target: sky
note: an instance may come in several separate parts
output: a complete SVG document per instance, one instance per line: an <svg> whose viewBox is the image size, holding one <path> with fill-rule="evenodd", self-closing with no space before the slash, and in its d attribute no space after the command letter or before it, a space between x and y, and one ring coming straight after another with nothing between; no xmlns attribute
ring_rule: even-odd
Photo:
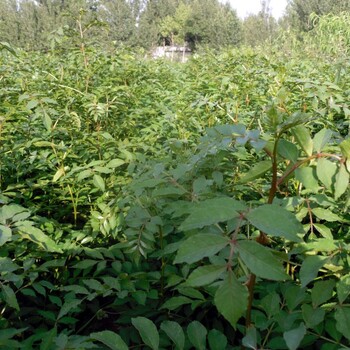
<svg viewBox="0 0 350 350"><path fill-rule="evenodd" d="M219 0L223 3L227 3L226 2L230 3L232 7L236 10L239 17L243 18L252 13L257 14L261 8L261 0ZM282 16L287 4L287 0L270 0L270 7L272 11L272 15L276 18L280 18Z"/></svg>

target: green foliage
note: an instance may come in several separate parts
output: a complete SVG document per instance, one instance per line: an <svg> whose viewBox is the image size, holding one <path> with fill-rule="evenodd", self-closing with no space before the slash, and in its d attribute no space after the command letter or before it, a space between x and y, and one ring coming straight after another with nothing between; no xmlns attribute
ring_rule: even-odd
<svg viewBox="0 0 350 350"><path fill-rule="evenodd" d="M137 347L156 349L238 349L242 348L311 349L314 343L323 348L347 348L349 340L349 183L348 62L341 70L329 61L272 56L242 49L225 51L217 55L208 52L182 65L147 60L127 50L102 52L80 44L79 49L51 52L44 55L28 54L2 43L0 54L0 151L2 155L0 171L0 301L2 305L0 344L3 349L123 349Z"/></svg>

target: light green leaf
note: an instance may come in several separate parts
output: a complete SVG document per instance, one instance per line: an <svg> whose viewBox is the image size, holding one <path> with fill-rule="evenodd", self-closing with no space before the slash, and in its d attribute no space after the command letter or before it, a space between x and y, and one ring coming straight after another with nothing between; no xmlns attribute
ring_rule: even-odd
<svg viewBox="0 0 350 350"><path fill-rule="evenodd" d="M336 325L337 330L341 333L349 340L350 340L350 308L348 307L344 307L338 306L336 309L335 313Z"/></svg>
<svg viewBox="0 0 350 350"><path fill-rule="evenodd" d="M215 293L214 302L220 314L224 316L230 323L235 329L236 324L240 317L242 317L246 311L248 304L248 292L247 287L241 284L237 279L231 271L224 281Z"/></svg>
<svg viewBox="0 0 350 350"><path fill-rule="evenodd" d="M17 309L15 310L20 311L20 308L15 294L12 288L7 285L3 284L2 285L1 287L3 291L3 296L6 303L6 304L12 308Z"/></svg>
<svg viewBox="0 0 350 350"><path fill-rule="evenodd" d="M327 280L325 281L321 281L315 282L313 287L311 291L311 295L312 303L313 307L315 308L322 304L326 302L332 297L333 291L335 284L334 280Z"/></svg>
<svg viewBox="0 0 350 350"><path fill-rule="evenodd" d="M301 323L298 328L293 329L289 331L287 331L283 333L283 337L286 343L289 350L297 350L301 342L306 334L306 328L304 324L305 323Z"/></svg>
<svg viewBox="0 0 350 350"><path fill-rule="evenodd" d="M313 149L319 154L330 140L333 134L333 133L331 130L327 129L322 129L315 135L313 141L314 145Z"/></svg>
<svg viewBox="0 0 350 350"><path fill-rule="evenodd" d="M174 310L183 305L192 303L193 300L187 297L183 296L176 296L178 297L173 297L168 299L161 307L161 309L163 309Z"/></svg>
<svg viewBox="0 0 350 350"><path fill-rule="evenodd" d="M318 180L315 167L303 167L295 170L295 176L298 181L302 183L305 188L312 191L317 191L319 187Z"/></svg>
<svg viewBox="0 0 350 350"><path fill-rule="evenodd" d="M182 224L178 229L185 231L210 225L229 220L239 216L236 210L244 210L245 206L240 202L228 197L223 197L221 198L215 198L206 200L199 203L191 209L190 214L186 220Z"/></svg>
<svg viewBox="0 0 350 350"><path fill-rule="evenodd" d="M188 325L187 330L187 334L190 341L193 346L198 350L206 350L206 340L207 332L206 328L199 322L197 321L193 321Z"/></svg>
<svg viewBox="0 0 350 350"><path fill-rule="evenodd" d="M216 280L227 270L227 266L215 265L211 265L207 266L203 266L199 267L192 272L188 278L186 282L187 285L194 287L198 287L210 284Z"/></svg>
<svg viewBox="0 0 350 350"><path fill-rule="evenodd" d="M6 242L11 240L12 236L12 231L10 227L2 225L0 225L0 246L1 246L6 243Z"/></svg>
<svg viewBox="0 0 350 350"><path fill-rule="evenodd" d="M120 166L125 164L125 161L121 159L115 158L117 159L113 159L107 163L109 164L105 165L109 168L115 168L120 167Z"/></svg>
<svg viewBox="0 0 350 350"><path fill-rule="evenodd" d="M108 330L104 330L104 331L92 333L90 334L90 338L94 340L96 340L102 343L112 350L128 350L128 346L126 344L120 336L114 332Z"/></svg>
<svg viewBox="0 0 350 350"><path fill-rule="evenodd" d="M58 169L55 174L53 178L52 182L57 182L59 179L60 178L64 175L65 175L65 169L62 167Z"/></svg>
<svg viewBox="0 0 350 350"><path fill-rule="evenodd" d="M341 222L343 221L342 218L341 218L330 210L329 209L319 208L314 208L313 210L312 208L312 212L317 218L330 222Z"/></svg>
<svg viewBox="0 0 350 350"><path fill-rule="evenodd" d="M339 146L340 146L341 151L344 158L350 158L350 138L347 139L341 142Z"/></svg>
<svg viewBox="0 0 350 350"><path fill-rule="evenodd" d="M314 228L316 228L316 229L324 238L329 240L333 240L333 236L331 230L326 226L322 224L317 223L313 223Z"/></svg>
<svg viewBox="0 0 350 350"><path fill-rule="evenodd" d="M261 177L268 171L272 168L272 164L271 160L265 160L260 162L259 162L252 167L249 172L244 175L240 180L240 183L245 183L250 182L257 179Z"/></svg>
<svg viewBox="0 0 350 350"><path fill-rule="evenodd" d="M272 253L269 249L254 241L241 240L243 241L238 241L236 248L242 260L252 273L253 273L259 277L277 281L284 280L288 279L289 277L284 270L282 264Z"/></svg>
<svg viewBox="0 0 350 350"><path fill-rule="evenodd" d="M43 118L43 123L48 132L50 132L52 128L52 120L48 114L46 113L44 113Z"/></svg>
<svg viewBox="0 0 350 350"><path fill-rule="evenodd" d="M209 346L210 350L225 350L228 342L226 336L221 332L215 329L211 329L208 334L208 338Z"/></svg>
<svg viewBox="0 0 350 350"><path fill-rule="evenodd" d="M132 318L131 321L133 325L139 332L142 339L144 343L154 350L158 350L159 346L159 334L157 328L154 323L150 320L144 317L135 317L137 318Z"/></svg>
<svg viewBox="0 0 350 350"><path fill-rule="evenodd" d="M93 177L93 182L95 186L96 187L103 192L105 192L105 183L103 179L100 175L96 174Z"/></svg>
<svg viewBox="0 0 350 350"><path fill-rule="evenodd" d="M299 125L293 128L292 127L292 132L296 140L299 145L309 157L312 155L313 147L313 142L311 138L309 130L304 126L303 125Z"/></svg>
<svg viewBox="0 0 350 350"><path fill-rule="evenodd" d="M335 177L334 194L335 199L337 200L341 195L345 193L349 185L349 174L346 169L344 164L340 164L340 165L339 169Z"/></svg>
<svg viewBox="0 0 350 350"><path fill-rule="evenodd" d="M317 162L316 171L318 179L325 185L326 189L327 189L331 191L333 190L333 185L335 181L335 177L337 172L337 167L335 163L325 158L321 158L317 160Z"/></svg>
<svg viewBox="0 0 350 350"><path fill-rule="evenodd" d="M292 213L281 207L277 205L273 204L266 204L254 209L246 215L246 219L248 219L251 224L260 230L267 234L282 237L295 242L300 242L301 240L298 234L303 233L303 227L299 221L295 217Z"/></svg>
<svg viewBox="0 0 350 350"><path fill-rule="evenodd" d="M38 100L31 100L27 103L26 108L30 110L31 110L38 106L39 102Z"/></svg>
<svg viewBox="0 0 350 350"><path fill-rule="evenodd" d="M277 152L283 157L289 160L294 163L298 160L299 151L296 145L286 140L282 139L278 142Z"/></svg>
<svg viewBox="0 0 350 350"><path fill-rule="evenodd" d="M304 287L310 282L317 276L318 272L326 262L328 258L322 256L316 255L314 256L307 256L303 262L300 271L300 275L301 287Z"/></svg>
<svg viewBox="0 0 350 350"><path fill-rule="evenodd" d="M166 333L168 337L172 340L178 350L183 350L185 345L185 336L184 332L182 328L177 322L171 321L163 321L161 324L160 329Z"/></svg>
<svg viewBox="0 0 350 350"><path fill-rule="evenodd" d="M184 262L190 264L202 259L202 258L207 257L213 256L229 244L229 238L225 237L215 234L197 234L190 237L185 241L182 244L179 249L175 258L174 263L182 263Z"/></svg>
<svg viewBox="0 0 350 350"><path fill-rule="evenodd" d="M350 294L350 274L348 274L346 275L341 277L339 281L338 281L336 285L337 291L337 296L340 304L341 304L347 299Z"/></svg>

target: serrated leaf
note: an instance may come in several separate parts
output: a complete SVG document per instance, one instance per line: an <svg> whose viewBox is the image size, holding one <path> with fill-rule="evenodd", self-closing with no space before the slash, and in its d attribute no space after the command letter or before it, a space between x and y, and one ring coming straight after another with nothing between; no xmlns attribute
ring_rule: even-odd
<svg viewBox="0 0 350 350"><path fill-rule="evenodd" d="M336 308L335 315L336 323L336 327L339 332L343 334L343 336L350 340L350 308L348 307L343 307L339 306Z"/></svg>
<svg viewBox="0 0 350 350"><path fill-rule="evenodd" d="M299 125L297 126L292 128L292 132L297 142L307 155L310 156L312 155L313 147L313 142L311 138L309 130L304 126L303 125Z"/></svg>
<svg viewBox="0 0 350 350"><path fill-rule="evenodd" d="M150 320L144 317L135 317L137 318L132 318L131 321L133 325L138 331L144 343L154 350L158 350L159 346L159 334L157 328L154 323Z"/></svg>
<svg viewBox="0 0 350 350"><path fill-rule="evenodd" d="M20 311L20 308L15 294L12 288L7 285L3 284L2 284L1 288L2 288L4 300L5 300L6 304L12 308L17 309L15 310Z"/></svg>
<svg viewBox="0 0 350 350"><path fill-rule="evenodd" d="M96 187L103 192L105 192L105 183L103 179L100 175L96 174L94 174L93 178L93 182L95 186Z"/></svg>
<svg viewBox="0 0 350 350"><path fill-rule="evenodd" d="M91 339L96 340L102 343L112 350L128 350L128 346L126 344L120 336L114 332L107 330L103 330L105 331L91 333L90 336Z"/></svg>
<svg viewBox="0 0 350 350"><path fill-rule="evenodd" d="M317 160L317 162L316 171L318 179L325 185L326 189L327 189L331 191L333 190L333 185L335 181L335 177L337 172L337 167L335 163L325 158L321 158Z"/></svg>
<svg viewBox="0 0 350 350"><path fill-rule="evenodd" d="M208 266L203 266L199 267L192 272L188 278L186 282L187 285L194 287L198 287L210 284L211 283L218 279L227 269L227 267L225 266L210 265Z"/></svg>
<svg viewBox="0 0 350 350"><path fill-rule="evenodd" d="M328 258L322 256L317 255L313 256L310 256L306 257L302 264L300 271L300 275L301 287L305 287L308 283L315 279L318 273L318 272L323 266L326 262Z"/></svg>
<svg viewBox="0 0 350 350"><path fill-rule="evenodd" d="M241 240L243 241L238 241L236 248L244 264L248 267L250 271L259 277L277 281L284 280L288 279L289 277L284 270L281 262L274 256L270 250L257 242L253 241Z"/></svg>
<svg viewBox="0 0 350 350"><path fill-rule="evenodd" d="M298 160L299 151L296 145L286 140L282 139L278 142L277 152L283 157L289 160L294 163Z"/></svg>
<svg viewBox="0 0 350 350"><path fill-rule="evenodd" d="M341 277L339 281L338 281L336 285L337 291L337 296L340 304L341 304L349 297L350 293L350 274L348 274L346 275Z"/></svg>
<svg viewBox="0 0 350 350"><path fill-rule="evenodd" d="M177 322L171 321L163 321L161 324L160 329L165 332L175 345L178 350L183 350L185 345L185 336L184 332L182 328Z"/></svg>
<svg viewBox="0 0 350 350"><path fill-rule="evenodd" d="M314 136L313 143L314 144L313 149L318 153L320 153L328 142L329 142L333 134L333 133L331 130L327 129L322 129Z"/></svg>
<svg viewBox="0 0 350 350"><path fill-rule="evenodd" d="M349 174L346 169L344 164L340 164L339 170L338 171L335 177L334 194L334 196L336 200L342 195L345 193L349 185Z"/></svg>
<svg viewBox="0 0 350 350"><path fill-rule="evenodd" d="M215 234L197 234L190 237L185 241L181 245L179 249L175 258L174 263L182 263L184 262L190 264L202 259L202 258L207 257L213 256L229 244L229 238L225 237Z"/></svg>
<svg viewBox="0 0 350 350"><path fill-rule="evenodd" d="M227 338L223 333L215 329L211 329L208 334L208 338L209 346L210 350L225 350L227 346L228 343Z"/></svg>
<svg viewBox="0 0 350 350"><path fill-rule="evenodd" d="M254 226L265 233L271 235L282 237L295 242L300 242L301 240L298 234L303 233L303 227L299 221L295 217L292 213L281 207L277 205L273 204L267 204L256 208L246 215L246 219Z"/></svg>
<svg viewBox="0 0 350 350"><path fill-rule="evenodd" d="M201 350L206 350L206 340L207 332L206 328L199 322L197 321L193 321L188 325L187 330L187 334L189 339L191 343L196 349Z"/></svg>
<svg viewBox="0 0 350 350"><path fill-rule="evenodd" d="M243 316L246 311L248 304L248 292L247 287L241 284L237 279L231 271L224 281L215 293L214 302L220 314L224 316L235 329L238 319Z"/></svg>
<svg viewBox="0 0 350 350"><path fill-rule="evenodd" d="M244 210L245 206L240 202L231 198L225 197L220 198L215 198L206 200L199 203L194 207L190 210L190 214L180 226L179 229L185 231L210 225L229 220L239 216L238 215L237 210Z"/></svg>
<svg viewBox="0 0 350 350"><path fill-rule="evenodd" d="M272 168L272 164L271 160L265 160L260 162L259 162L252 167L248 173L243 176L240 180L240 183L245 183L250 182L257 179L261 177L268 171Z"/></svg>
<svg viewBox="0 0 350 350"><path fill-rule="evenodd" d="M178 297L173 297L167 300L161 307L161 309L163 309L174 310L183 305L192 303L193 300L187 297L183 296L176 296Z"/></svg>
<svg viewBox="0 0 350 350"><path fill-rule="evenodd" d="M286 343L289 350L297 350L301 342L306 334L306 328L304 324L305 323L301 323L298 328L293 329L289 331L287 331L283 333L283 337Z"/></svg>

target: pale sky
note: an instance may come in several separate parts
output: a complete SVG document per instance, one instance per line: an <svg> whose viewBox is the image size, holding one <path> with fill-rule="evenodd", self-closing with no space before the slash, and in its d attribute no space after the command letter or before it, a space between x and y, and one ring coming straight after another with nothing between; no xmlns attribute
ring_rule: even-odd
<svg viewBox="0 0 350 350"><path fill-rule="evenodd" d="M219 0L223 3L230 3L232 7L236 10L239 17L243 18L250 14L255 14L259 12L261 8L261 0ZM282 16L285 9L287 5L287 0L270 0L270 7L272 11L272 15L276 18L280 18Z"/></svg>

